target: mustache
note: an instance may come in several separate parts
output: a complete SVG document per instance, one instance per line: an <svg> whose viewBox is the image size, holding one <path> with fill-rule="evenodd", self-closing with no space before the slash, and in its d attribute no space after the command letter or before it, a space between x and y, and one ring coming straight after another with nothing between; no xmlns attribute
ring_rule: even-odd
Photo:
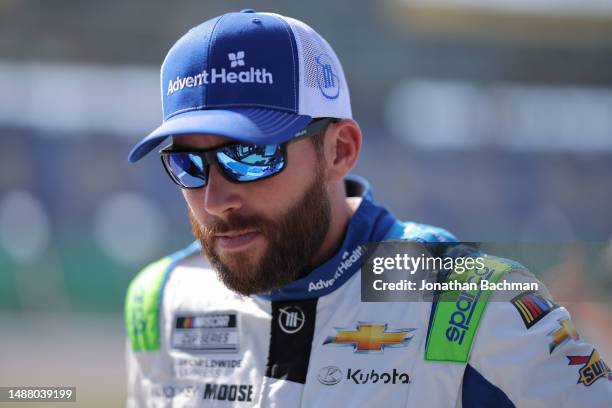
<svg viewBox="0 0 612 408"><path fill-rule="evenodd" d="M271 222L271 221L261 216L254 215L250 216L246 216L238 214L231 214L226 220L218 217L211 217L205 225L201 225L201 233L207 238L211 238L216 235L236 231L253 229L263 231L267 230Z"/></svg>

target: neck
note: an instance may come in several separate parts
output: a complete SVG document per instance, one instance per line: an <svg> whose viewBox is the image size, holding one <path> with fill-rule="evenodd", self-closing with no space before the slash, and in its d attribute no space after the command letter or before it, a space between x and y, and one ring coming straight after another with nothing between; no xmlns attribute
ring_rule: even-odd
<svg viewBox="0 0 612 408"><path fill-rule="evenodd" d="M331 198L330 202L331 220L327 234L318 250L309 262L308 270L311 271L331 257L338 251L344 239L348 225L352 216L361 202L361 198L347 198L345 195L344 187Z"/></svg>

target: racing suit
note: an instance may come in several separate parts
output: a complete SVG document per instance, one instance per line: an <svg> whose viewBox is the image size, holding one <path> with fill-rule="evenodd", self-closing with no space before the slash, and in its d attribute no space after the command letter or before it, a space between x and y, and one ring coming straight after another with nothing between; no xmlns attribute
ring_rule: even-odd
<svg viewBox="0 0 612 408"><path fill-rule="evenodd" d="M361 303L360 247L366 243L394 239L441 243L456 240L450 233L438 228L397 220L388 210L374 203L366 180L346 179L347 195L362 197L338 252L308 275L270 293L245 297L226 289L201 253L197 243L144 269L130 285L126 302L128 385L128 407L213 406L311 407L380 406L483 407L612 406L612 373L595 348L584 341L572 327L568 311L554 303L544 288L538 293L520 293L511 301L495 301L493 294L479 320L474 317L451 329L444 317L437 319L438 301ZM443 350L459 336L458 326L475 336L461 359ZM499 262L509 280L536 281L528 271L511 263Z"/></svg>

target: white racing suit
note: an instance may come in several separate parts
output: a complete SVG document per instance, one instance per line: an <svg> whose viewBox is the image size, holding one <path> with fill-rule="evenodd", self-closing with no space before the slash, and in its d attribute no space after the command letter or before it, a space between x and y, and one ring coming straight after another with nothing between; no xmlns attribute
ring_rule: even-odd
<svg viewBox="0 0 612 408"><path fill-rule="evenodd" d="M438 228L398 221L384 208L373 203L365 181L347 180L347 193L362 196L362 202L350 221L342 246L334 256L306 276L270 293L246 297L235 294L224 286L202 256L197 243L144 269L130 284L126 303L128 387L128 407L206 407L210 406L311 407L376 406L405 407L612 407L612 372L594 347L585 342L573 327L567 310L553 303L547 291L519 293L510 301L495 301L495 293L488 299L461 303L423 302L361 302L361 244L393 239L439 242L454 241L452 234ZM493 266L510 281L537 281L526 269L498 259Z"/></svg>

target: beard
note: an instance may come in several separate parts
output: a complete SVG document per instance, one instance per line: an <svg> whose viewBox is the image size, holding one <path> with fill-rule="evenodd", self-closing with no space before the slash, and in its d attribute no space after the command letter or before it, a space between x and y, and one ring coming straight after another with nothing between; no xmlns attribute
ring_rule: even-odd
<svg viewBox="0 0 612 408"><path fill-rule="evenodd" d="M276 220L257 215L247 216L232 213L226 220L215 217L211 218L207 225L201 226L189 210L189 215L194 235L201 245L203 253L208 259L222 281L229 289L244 295L266 292L279 288L299 278L308 272L309 262L321 245L329 229L331 209L330 202L323 180L324 170L320 164L313 181L296 203ZM264 253L258 258L247 250L222 256L214 248L215 234L252 229L256 230L263 235L267 242Z"/></svg>

